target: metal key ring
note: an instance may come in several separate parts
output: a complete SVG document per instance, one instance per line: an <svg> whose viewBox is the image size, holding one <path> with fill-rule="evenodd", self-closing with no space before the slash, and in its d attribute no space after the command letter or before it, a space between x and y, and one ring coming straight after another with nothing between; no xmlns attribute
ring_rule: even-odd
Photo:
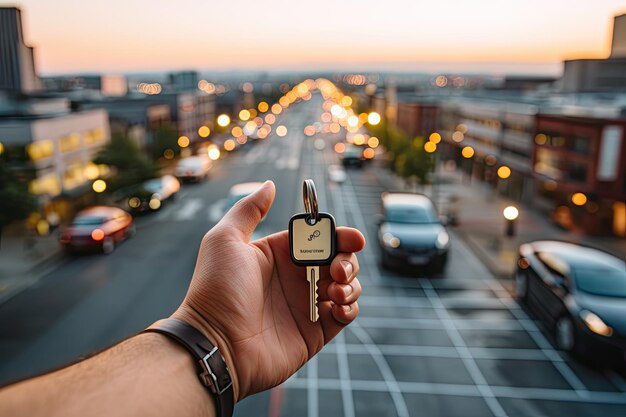
<svg viewBox="0 0 626 417"><path fill-rule="evenodd" d="M306 179L303 184L303 196L305 211L310 215L310 219L309 223L314 225L318 218L318 203L316 191L314 183L312 179Z"/></svg>

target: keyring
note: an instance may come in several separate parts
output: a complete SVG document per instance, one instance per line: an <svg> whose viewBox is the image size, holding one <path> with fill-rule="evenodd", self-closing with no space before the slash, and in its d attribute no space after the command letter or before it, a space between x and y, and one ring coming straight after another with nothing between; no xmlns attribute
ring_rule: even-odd
<svg viewBox="0 0 626 417"><path fill-rule="evenodd" d="M318 219L318 203L316 191L314 183L312 179L306 179L303 183L303 198L305 210L310 216L309 224L315 224Z"/></svg>

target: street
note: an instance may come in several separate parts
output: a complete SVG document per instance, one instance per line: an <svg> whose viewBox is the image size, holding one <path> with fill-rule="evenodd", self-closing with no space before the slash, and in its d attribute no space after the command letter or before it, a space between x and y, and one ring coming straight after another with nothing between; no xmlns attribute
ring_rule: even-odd
<svg viewBox="0 0 626 417"><path fill-rule="evenodd" d="M380 194L390 187L377 160L360 169L349 169L347 182L339 185L327 181L326 166L338 163L330 136L323 151L313 147L314 139L304 136L304 127L318 121L322 111L319 95L278 115L272 134L217 161L207 182L184 185L176 200L167 203L159 212L137 218L137 234L108 255L94 254L65 258L57 268L0 306L0 383L43 372L84 357L136 333L158 319L169 315L182 300L194 269L198 246L204 234L219 220L230 187L241 182L274 180L277 191L275 204L257 231L263 236L286 228L291 215L302 211L302 179L312 178L317 186L320 209L334 214L338 225L357 227L369 242L359 258L363 288L359 318L286 383L270 391L247 398L236 407L235 416L433 416L626 415L626 380L615 372L595 370L556 350L546 333L457 236L451 227L452 247L446 272L440 277L413 277L382 269L380 265L375 216L380 206ZM279 124L289 129L285 138L273 134Z"/></svg>

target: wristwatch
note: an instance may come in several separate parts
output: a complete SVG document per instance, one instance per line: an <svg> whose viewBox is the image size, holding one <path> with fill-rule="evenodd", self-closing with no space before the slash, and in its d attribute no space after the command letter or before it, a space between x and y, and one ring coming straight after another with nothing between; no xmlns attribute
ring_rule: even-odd
<svg viewBox="0 0 626 417"><path fill-rule="evenodd" d="M213 345L201 332L189 324L181 320L168 318L157 321L144 331L158 333L165 335L176 341L189 351L197 362L198 375L202 384L214 395L218 417L232 417L234 405L234 392L229 369L217 346Z"/></svg>

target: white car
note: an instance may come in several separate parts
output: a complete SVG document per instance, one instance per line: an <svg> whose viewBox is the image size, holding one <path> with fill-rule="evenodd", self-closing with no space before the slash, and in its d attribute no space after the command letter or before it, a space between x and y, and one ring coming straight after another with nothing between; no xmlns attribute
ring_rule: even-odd
<svg viewBox="0 0 626 417"><path fill-rule="evenodd" d="M347 177L346 171L340 166L338 165L330 165L328 168L328 175L329 181L337 183L342 183L346 181Z"/></svg>
<svg viewBox="0 0 626 417"><path fill-rule="evenodd" d="M176 177L169 175L164 175L164 176L146 181L143 185L144 188L158 195L159 199L163 201L173 197L180 191L180 183Z"/></svg>
<svg viewBox="0 0 626 417"><path fill-rule="evenodd" d="M183 158L178 163L175 172L176 177L182 180L199 181L207 178L213 162L207 156L193 156L191 157Z"/></svg>

